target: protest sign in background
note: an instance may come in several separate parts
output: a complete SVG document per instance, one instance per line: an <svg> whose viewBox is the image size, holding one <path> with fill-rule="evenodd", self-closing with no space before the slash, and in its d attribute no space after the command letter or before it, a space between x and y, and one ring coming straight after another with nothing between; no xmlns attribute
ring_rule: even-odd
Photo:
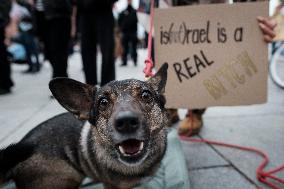
<svg viewBox="0 0 284 189"><path fill-rule="evenodd" d="M268 2L258 2L256 3L216 4L212 5L201 5L169 8L167 9L155 9L155 17L154 21L155 31L155 61L158 69L165 62L169 63L169 74L166 89L167 107L180 108L202 108L211 106L244 105L262 103L266 102L267 96L267 74L268 70L267 45L263 40L263 35L258 25L257 16L268 17Z"/></svg>

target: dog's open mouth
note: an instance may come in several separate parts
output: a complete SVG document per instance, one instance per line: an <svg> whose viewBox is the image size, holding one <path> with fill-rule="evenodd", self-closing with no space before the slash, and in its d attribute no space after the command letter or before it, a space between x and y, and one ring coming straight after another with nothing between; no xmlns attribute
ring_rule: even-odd
<svg viewBox="0 0 284 189"><path fill-rule="evenodd" d="M119 144L118 145L119 152L124 156L126 157L130 157L139 155L143 150L144 148L144 142L139 140L133 139L128 139L130 140L126 140Z"/></svg>

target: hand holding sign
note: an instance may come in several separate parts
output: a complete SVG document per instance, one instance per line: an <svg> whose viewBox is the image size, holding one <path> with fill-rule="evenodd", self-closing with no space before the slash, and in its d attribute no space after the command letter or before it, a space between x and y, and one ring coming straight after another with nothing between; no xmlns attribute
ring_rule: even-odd
<svg viewBox="0 0 284 189"><path fill-rule="evenodd" d="M276 20L262 17L260 16L258 16L257 19L259 23L259 26L262 31L264 35L264 41L268 42L266 43L272 42L275 37L276 37L276 33L275 33L274 29L277 25L277 24Z"/></svg>
<svg viewBox="0 0 284 189"><path fill-rule="evenodd" d="M167 106L178 108L201 108L210 106L227 105L240 105L262 103L266 101L267 85L267 46L262 39L263 38L262 31L258 28L257 16L262 15L266 16L268 12L268 2L259 2L257 3L242 3L230 5L209 5L180 7L161 10L157 9L155 13L155 39L156 61L158 66L165 62L169 63L169 80L166 88Z"/></svg>

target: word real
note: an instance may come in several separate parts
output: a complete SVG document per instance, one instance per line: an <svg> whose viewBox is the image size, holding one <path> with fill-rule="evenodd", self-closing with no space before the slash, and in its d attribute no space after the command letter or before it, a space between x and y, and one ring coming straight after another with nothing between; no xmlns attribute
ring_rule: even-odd
<svg viewBox="0 0 284 189"><path fill-rule="evenodd" d="M193 78L204 69L213 64L215 62L212 60L210 60L207 58L202 50L201 49L199 54L195 54L191 57L188 57L184 59L180 62L177 62L173 63L173 67L176 75L180 83L182 83L184 79L188 79L186 80Z"/></svg>
<svg viewBox="0 0 284 189"><path fill-rule="evenodd" d="M247 52L243 52L237 56L234 60L230 62L225 64L220 68L212 75L207 79L204 80L203 83L204 86L211 96L216 100L220 99L223 96L227 94L229 90L237 88L238 85L244 85L248 79L249 78L250 78L258 72L256 65L253 62L249 56Z"/></svg>

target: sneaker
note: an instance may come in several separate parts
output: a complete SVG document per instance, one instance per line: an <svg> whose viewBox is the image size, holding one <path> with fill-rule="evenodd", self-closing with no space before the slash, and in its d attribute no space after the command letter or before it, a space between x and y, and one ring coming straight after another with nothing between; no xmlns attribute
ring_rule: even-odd
<svg viewBox="0 0 284 189"><path fill-rule="evenodd" d="M167 109L168 115L169 115L169 119L171 123L171 125L177 123L180 119L179 120L178 110L176 109Z"/></svg>
<svg viewBox="0 0 284 189"><path fill-rule="evenodd" d="M0 95L5 95L11 93L10 89L0 88Z"/></svg>
<svg viewBox="0 0 284 189"><path fill-rule="evenodd" d="M202 114L199 114L194 113L190 114L187 114L185 118L181 121L179 125L178 130L179 135L188 136L190 136L195 135L199 133L203 125Z"/></svg>

